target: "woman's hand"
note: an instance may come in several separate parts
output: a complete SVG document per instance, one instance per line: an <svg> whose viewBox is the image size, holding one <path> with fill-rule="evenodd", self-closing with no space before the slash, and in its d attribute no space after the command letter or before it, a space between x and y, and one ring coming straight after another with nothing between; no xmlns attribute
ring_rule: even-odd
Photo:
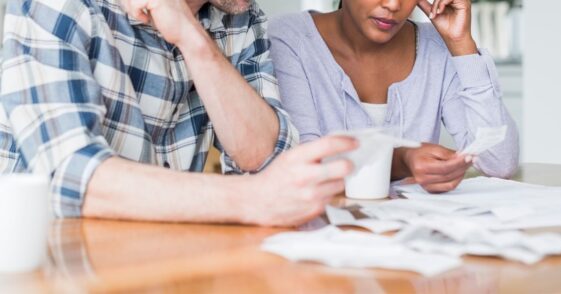
<svg viewBox="0 0 561 294"><path fill-rule="evenodd" d="M438 145L432 144L423 144L422 147L414 149L406 149L403 153L402 159L416 183L420 184L425 190L431 193L442 193L451 191L457 188L463 179L466 172L472 165L471 158L460 155L454 151Z"/></svg>
<svg viewBox="0 0 561 294"><path fill-rule="evenodd" d="M434 0L433 5L427 0L418 0L418 5L423 12L430 18L433 24L444 40L453 56L458 56L474 54L478 53L476 44L471 35L471 0Z"/></svg>

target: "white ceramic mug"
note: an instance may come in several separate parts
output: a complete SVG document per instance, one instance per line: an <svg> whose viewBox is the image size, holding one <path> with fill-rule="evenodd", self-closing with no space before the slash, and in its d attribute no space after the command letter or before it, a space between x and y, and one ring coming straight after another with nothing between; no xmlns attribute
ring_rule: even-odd
<svg viewBox="0 0 561 294"><path fill-rule="evenodd" d="M375 156L373 156L350 176L345 179L346 196L351 199L368 200L383 199L389 196L391 173L391 169L394 147L391 142L385 142L387 143L380 144L376 147Z"/></svg>
<svg viewBox="0 0 561 294"><path fill-rule="evenodd" d="M50 219L49 200L49 182L48 177L28 174L0 175L0 272L7 273L16 273L33 271L39 268L45 260L47 249L47 239Z"/></svg>

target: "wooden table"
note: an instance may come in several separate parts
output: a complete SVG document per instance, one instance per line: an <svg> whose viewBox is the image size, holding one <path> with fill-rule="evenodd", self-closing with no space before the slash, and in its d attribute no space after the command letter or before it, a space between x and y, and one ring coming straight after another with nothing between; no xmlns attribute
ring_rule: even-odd
<svg viewBox="0 0 561 294"><path fill-rule="evenodd" d="M140 223L91 220L64 220L53 223L49 244L50 250L49 262L44 269L35 273L18 275L0 275L0 293L50 292L54 293L107 292L267 293L474 293L561 293L561 257L553 257L533 266L527 266L494 258L467 257L462 267L436 277L428 278L412 273L383 270L336 269L315 264L293 263L259 250L259 246L263 238L286 230L253 227ZM561 166L526 164L516 178L523 181L536 184L561 185Z"/></svg>

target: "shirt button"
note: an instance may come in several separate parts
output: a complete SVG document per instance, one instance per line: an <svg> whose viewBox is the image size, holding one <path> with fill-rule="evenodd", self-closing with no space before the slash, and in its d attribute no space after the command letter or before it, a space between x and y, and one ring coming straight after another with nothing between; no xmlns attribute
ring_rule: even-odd
<svg viewBox="0 0 561 294"><path fill-rule="evenodd" d="M169 161L168 163L167 161L163 163L165 164L163 165L164 167L169 169L170 167Z"/></svg>

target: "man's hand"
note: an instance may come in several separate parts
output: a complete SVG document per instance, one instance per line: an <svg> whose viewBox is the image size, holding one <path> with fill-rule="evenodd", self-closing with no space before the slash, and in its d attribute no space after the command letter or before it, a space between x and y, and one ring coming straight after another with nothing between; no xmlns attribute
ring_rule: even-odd
<svg viewBox="0 0 561 294"><path fill-rule="evenodd" d="M132 17L146 24L152 23L155 27L162 35L167 42L178 45L186 40L183 39L189 29L198 24L198 23L191 9L185 0L120 0L125 11Z"/></svg>
<svg viewBox="0 0 561 294"><path fill-rule="evenodd" d="M418 5L421 9L431 20L433 24L444 40L453 56L469 55L478 53L477 48L471 34L471 0L434 0L433 5L427 0L418 0Z"/></svg>
<svg viewBox="0 0 561 294"><path fill-rule="evenodd" d="M318 216L324 212L325 205L329 203L332 197L344 191L344 178L353 172L353 164L347 160L339 160L324 164L321 163L322 159L353 150L358 147L358 142L348 137L328 137L320 140L302 145L282 155L269 167L263 173L256 176L251 184L251 199L247 199L245 207L246 223L267 226L292 226L302 224Z"/></svg>
<svg viewBox="0 0 561 294"><path fill-rule="evenodd" d="M419 184L427 191L433 193L442 193L455 190L463 179L467 170L472 166L471 159L458 154L454 151L438 145L430 144L423 144L422 148L412 149L406 149L403 156L403 160L415 182Z"/></svg>

